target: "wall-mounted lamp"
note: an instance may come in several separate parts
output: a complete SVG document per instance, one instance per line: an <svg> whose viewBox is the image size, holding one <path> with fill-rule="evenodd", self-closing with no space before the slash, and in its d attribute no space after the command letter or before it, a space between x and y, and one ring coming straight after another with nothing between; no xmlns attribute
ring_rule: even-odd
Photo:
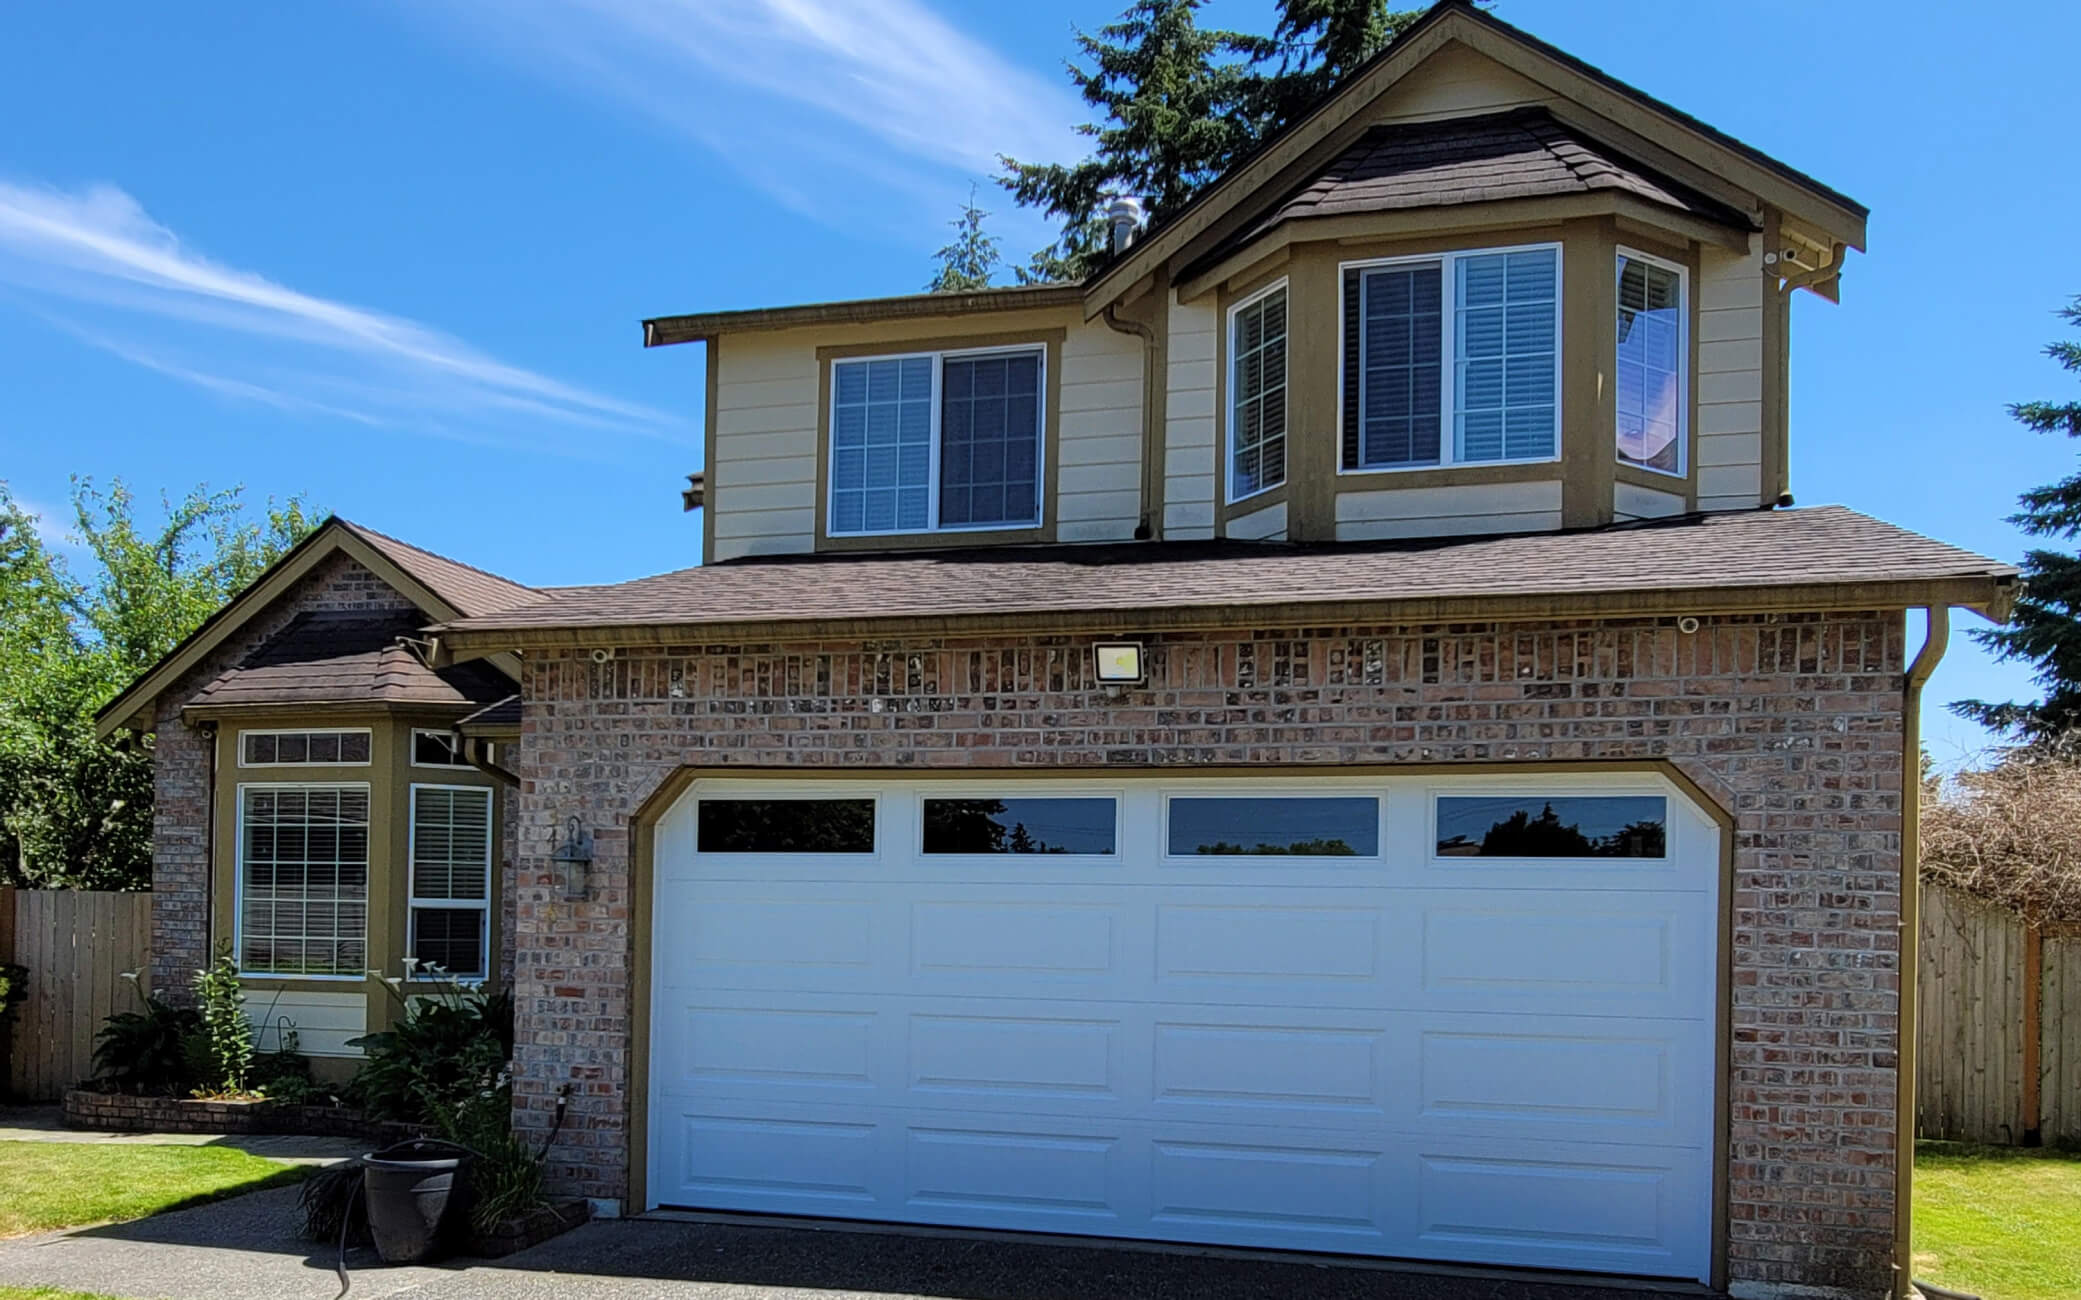
<svg viewBox="0 0 2081 1300"><path fill-rule="evenodd" d="M551 857L564 898L574 900L586 898L588 891L589 870L592 857L592 838L583 828L577 816L573 815L568 820L564 835L555 845Z"/></svg>
<svg viewBox="0 0 2081 1300"><path fill-rule="evenodd" d="M1115 643L1096 643L1093 647L1095 677L1110 697L1117 698L1124 694L1127 687L1145 684L1147 675L1144 647L1139 642L1119 642Z"/></svg>

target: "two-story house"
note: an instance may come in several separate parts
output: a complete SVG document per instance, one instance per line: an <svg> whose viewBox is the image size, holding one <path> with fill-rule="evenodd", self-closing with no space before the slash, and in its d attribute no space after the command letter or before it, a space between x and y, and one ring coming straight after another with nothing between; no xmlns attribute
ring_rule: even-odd
<svg viewBox="0 0 2081 1300"><path fill-rule="evenodd" d="M1903 1289L1911 1138L1916 714L1954 606L2001 617L2015 570L1838 507L1789 509L1788 299L1801 289L1835 299L1867 215L1852 199L1466 4L1448 0L1308 114L1154 229L1119 204L1113 256L1083 283L659 317L644 342L706 347L706 464L695 482L704 564L615 586L533 591L335 521L109 709L105 725L158 731L157 970L192 969L213 937L233 943L249 976L341 1041L385 1014L357 976L412 954L517 985L519 1126L545 1133L559 1088L577 1091L551 1160L554 1183L633 1213L671 1207L1218 1244L1680 1279L1743 1294Z"/></svg>

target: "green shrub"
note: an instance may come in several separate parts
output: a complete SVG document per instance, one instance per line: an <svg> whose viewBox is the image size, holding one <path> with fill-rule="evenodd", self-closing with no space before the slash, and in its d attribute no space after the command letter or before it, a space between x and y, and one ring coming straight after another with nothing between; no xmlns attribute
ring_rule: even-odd
<svg viewBox="0 0 2081 1300"><path fill-rule="evenodd" d="M348 1098L374 1119L434 1123L438 1106L453 1111L480 1092L499 1087L513 1049L513 1001L510 991L490 993L444 979L437 977L424 981L383 981L401 1005L401 1016L390 1029L351 1040L348 1045L362 1048L367 1056L347 1090Z"/></svg>
<svg viewBox="0 0 2081 1300"><path fill-rule="evenodd" d="M198 1092L213 1095L239 1094L246 1091L255 1053L253 1025L245 1009L245 997L228 941L220 946L212 963L197 973L193 985L198 1006L201 1035L200 1059L193 1061L200 1081Z"/></svg>
<svg viewBox="0 0 2081 1300"><path fill-rule="evenodd" d="M199 1054L192 1047L201 1041L201 1017L195 1009L175 1006L148 995L144 1012L121 1012L108 1017L97 1036L93 1062L96 1078L121 1091L161 1095L185 1095L199 1079L191 1059Z"/></svg>
<svg viewBox="0 0 2081 1300"><path fill-rule="evenodd" d="M28 993L26 967L11 963L0 963L0 1028L4 1028L14 1020L18 1007L26 1000Z"/></svg>
<svg viewBox="0 0 2081 1300"><path fill-rule="evenodd" d="M470 1150L473 1157L468 1166L469 1209L474 1227L486 1233L507 1217L548 1204L543 1188L546 1150L532 1151L511 1130L512 1093L510 1083L502 1079L498 1085L452 1103L428 1097L427 1104L435 1125L446 1139Z"/></svg>

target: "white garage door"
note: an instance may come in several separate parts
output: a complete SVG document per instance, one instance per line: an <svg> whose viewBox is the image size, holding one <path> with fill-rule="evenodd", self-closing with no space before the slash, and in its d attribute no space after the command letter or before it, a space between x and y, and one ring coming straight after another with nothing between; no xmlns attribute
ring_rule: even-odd
<svg viewBox="0 0 2081 1300"><path fill-rule="evenodd" d="M1474 778L700 782L670 811L656 837L649 1200L655 1205L1061 1232L1698 1278L1709 1273L1718 828L1655 777Z"/></svg>

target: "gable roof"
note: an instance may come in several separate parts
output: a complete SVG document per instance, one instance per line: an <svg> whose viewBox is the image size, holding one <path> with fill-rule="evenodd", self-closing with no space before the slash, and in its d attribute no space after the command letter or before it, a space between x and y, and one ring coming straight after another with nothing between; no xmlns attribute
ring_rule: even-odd
<svg viewBox="0 0 2081 1300"><path fill-rule="evenodd" d="M292 549L95 714L97 735L104 738L123 728L150 729L155 699L330 556L345 552L425 613L427 623L489 613L546 597L534 589L436 555L333 515ZM518 667L508 661L500 666L515 674Z"/></svg>
<svg viewBox="0 0 2081 1300"><path fill-rule="evenodd" d="M1262 143L1188 203L1086 279L1086 318L1095 316L1160 263L1174 255L1317 148L1446 43L1457 40L1544 84L1561 97L1642 135L1663 134L1670 154L1696 153L1730 181L1779 203L1803 198L1801 217L1820 221L1845 244L1862 249L1868 208L1816 179L1486 12L1468 0L1438 0L1422 18L1345 78L1310 111Z"/></svg>
<svg viewBox="0 0 2081 1300"><path fill-rule="evenodd" d="M432 669L401 641L425 625L424 617L410 612L306 611L198 692L184 707L190 710L212 710L244 706L313 705L408 706L464 708L491 703L512 694L512 681L485 663L472 663Z"/></svg>
<svg viewBox="0 0 2081 1300"><path fill-rule="evenodd" d="M1086 630L1256 625L1272 619L1561 617L1792 609L1899 608L1933 601L1993 609L2006 601L2016 569L1839 507L1689 516L1568 532L1335 544L1144 542L742 559L610 586L569 589L543 601L437 627L444 652L478 653L524 646L711 643L718 640L881 635L897 624L911 631Z"/></svg>

